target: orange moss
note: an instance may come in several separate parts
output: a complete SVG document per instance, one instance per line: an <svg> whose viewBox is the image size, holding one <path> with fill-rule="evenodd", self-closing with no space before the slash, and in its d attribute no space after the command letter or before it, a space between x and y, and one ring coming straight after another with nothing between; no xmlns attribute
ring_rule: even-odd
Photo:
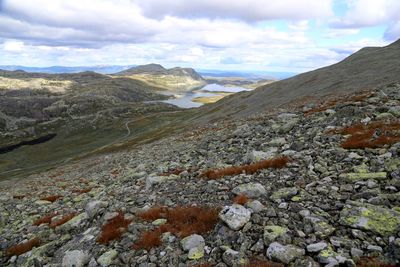
<svg viewBox="0 0 400 267"><path fill-rule="evenodd" d="M282 156L271 159L264 160L251 164L247 165L235 166L222 169L212 170L208 170L201 174L200 177L204 177L208 179L217 179L226 176L236 175L240 174L244 172L247 174L251 174L255 173L260 170L268 168L282 168L286 166L289 161L289 158L285 156Z"/></svg>
<svg viewBox="0 0 400 267"><path fill-rule="evenodd" d="M62 198L62 196L60 195L52 195L50 196L49 196L41 198L41 200L43 200L47 201L54 202L60 198Z"/></svg>
<svg viewBox="0 0 400 267"><path fill-rule="evenodd" d="M6 255L9 256L18 256L23 254L31 250L32 250L33 247L37 247L40 246L41 242L42 241L38 238L33 238L33 239L26 241L10 247L6 250Z"/></svg>
<svg viewBox="0 0 400 267"><path fill-rule="evenodd" d="M357 262L356 266L359 267L393 267L397 266L395 264L391 264L385 263L381 261L376 258L370 257L361 257Z"/></svg>
<svg viewBox="0 0 400 267"><path fill-rule="evenodd" d="M180 237L185 237L195 233L202 234L209 232L213 229L218 221L218 217L219 209L215 208L191 206L178 207L173 208L159 207L155 207L138 215L139 217L145 220L150 221L161 218L167 219L167 223L158 227L154 230L143 234L141 238L137 241L133 247L135 249L140 249L142 248L147 249L151 248L146 244L155 244L152 246L160 245L161 243L154 242L158 240L156 237L160 238L161 234L166 232L170 232Z"/></svg>
<svg viewBox="0 0 400 267"><path fill-rule="evenodd" d="M64 224L76 216L76 213L72 213L65 215L61 218L50 223L50 227L53 228L55 228Z"/></svg>
<svg viewBox="0 0 400 267"><path fill-rule="evenodd" d="M122 234L126 232L128 228L128 226L132 221L133 220L128 220L124 218L124 214L121 212L119 212L118 215L110 220L105 224L102 227L100 236L97 238L97 242L101 244L106 244L113 240L121 238Z"/></svg>
<svg viewBox="0 0 400 267"><path fill-rule="evenodd" d="M400 142L400 122L374 122L367 125L361 124L357 124L334 131L332 132L340 134L351 135L346 140L342 142L341 146L346 149L378 148L382 147L386 145L391 145L395 143Z"/></svg>
<svg viewBox="0 0 400 267"><path fill-rule="evenodd" d="M33 225L38 226L42 224L50 224L53 217L57 216L58 214L57 212L53 212L55 213L48 214L44 216L33 222Z"/></svg>
<svg viewBox="0 0 400 267"><path fill-rule="evenodd" d="M249 198L244 194L239 194L241 195L237 195L234 199L233 202L237 204L243 205L247 203L249 200Z"/></svg>

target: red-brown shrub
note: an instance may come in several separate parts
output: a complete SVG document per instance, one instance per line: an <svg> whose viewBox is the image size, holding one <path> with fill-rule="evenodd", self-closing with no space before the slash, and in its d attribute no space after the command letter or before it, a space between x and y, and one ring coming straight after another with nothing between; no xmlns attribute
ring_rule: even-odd
<svg viewBox="0 0 400 267"><path fill-rule="evenodd" d="M255 173L260 170L268 168L282 168L286 166L289 161L289 158L285 156L281 156L272 159L268 159L264 160L251 164L247 165L235 166L222 169L212 170L208 170L201 174L200 177L204 177L208 179L217 179L226 176L237 175L243 172L247 174L251 174Z"/></svg>
<svg viewBox="0 0 400 267"><path fill-rule="evenodd" d="M49 226L52 228L55 228L64 224L76 216L76 213L70 213L65 215L59 219L51 222Z"/></svg>
<svg viewBox="0 0 400 267"><path fill-rule="evenodd" d="M78 194L80 194L87 193L91 191L93 189L89 187L90 188L79 189L75 189L71 191Z"/></svg>
<svg viewBox="0 0 400 267"><path fill-rule="evenodd" d="M138 241L133 245L133 249L137 250L142 249L149 250L154 247L161 245L161 239L160 237L162 233L161 233L159 229L156 229L156 230L145 232L141 235Z"/></svg>
<svg viewBox="0 0 400 267"><path fill-rule="evenodd" d="M53 217L57 216L58 214L59 213L55 212L53 213L52 213L45 215L42 217L33 222L33 225L38 226L42 224L50 224Z"/></svg>
<svg viewBox="0 0 400 267"><path fill-rule="evenodd" d="M177 168L178 169L170 170L168 171L160 174L158 175L163 176L178 175L184 171L183 169Z"/></svg>
<svg viewBox="0 0 400 267"><path fill-rule="evenodd" d="M132 220L124 218L124 214L121 212L119 212L118 215L110 220L105 224L102 227L100 236L97 238L97 242L101 244L106 244L113 240L121 238L122 234L126 232L128 228L128 226L132 221Z"/></svg>
<svg viewBox="0 0 400 267"><path fill-rule="evenodd" d="M397 266L395 264L391 264L385 263L381 261L376 258L372 257L361 257L357 262L356 266L359 267L393 267Z"/></svg>
<svg viewBox="0 0 400 267"><path fill-rule="evenodd" d="M243 205L247 203L249 200L249 198L244 194L239 194L241 195L237 195L234 199L233 202L237 204Z"/></svg>
<svg viewBox="0 0 400 267"><path fill-rule="evenodd" d="M43 200L47 201L54 202L60 198L62 198L62 196L60 195L52 195L50 196L49 196L41 198L41 200Z"/></svg>
<svg viewBox="0 0 400 267"><path fill-rule="evenodd" d="M201 263L196 265L192 265L189 267L213 267L213 265L209 263Z"/></svg>
<svg viewBox="0 0 400 267"><path fill-rule="evenodd" d="M367 125L361 124L357 124L334 131L336 133L350 135L346 140L342 142L341 146L346 149L378 148L382 147L386 145L390 145L395 143L400 142L400 122L374 122Z"/></svg>
<svg viewBox="0 0 400 267"><path fill-rule="evenodd" d="M206 233L213 229L218 221L218 217L219 209L215 208L192 206L185 206L181 207L179 206L174 208L158 207L153 208L140 214L139 217L145 220L150 221L161 218L167 219L167 223L160 226L147 234L143 234L141 238L137 241L133 247L135 249L145 248L146 249L151 248L146 244L155 244L158 239L155 238L156 235L160 239L161 233L170 232L179 236L180 237L185 237L195 233L200 234Z"/></svg>
<svg viewBox="0 0 400 267"><path fill-rule="evenodd" d="M41 242L42 241L38 238L33 238L33 239L26 241L10 247L6 250L6 255L9 256L18 256L23 254L31 250L32 250L33 247L37 247L40 246Z"/></svg>
<svg viewBox="0 0 400 267"><path fill-rule="evenodd" d="M245 265L245 267L284 267L284 265L279 263L272 262L265 259L252 259L249 264Z"/></svg>

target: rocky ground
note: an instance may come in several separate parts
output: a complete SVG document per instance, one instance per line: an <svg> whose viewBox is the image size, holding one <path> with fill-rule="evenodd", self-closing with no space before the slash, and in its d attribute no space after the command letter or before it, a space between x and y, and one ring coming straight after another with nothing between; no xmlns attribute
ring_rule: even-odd
<svg viewBox="0 0 400 267"><path fill-rule="evenodd" d="M395 265L400 263L400 148L398 123L400 116L400 84L393 84L389 87L379 88L364 97L343 99L320 106L308 105L296 110L280 110L277 114L261 116L247 120L215 123L206 128L198 129L142 146L134 150L91 158L17 181L5 181L0 184L0 227L1 265L8 266L195 266L255 266L254 259L294 266L355 266L359 260L380 262ZM134 246L143 233L169 222L162 218L146 221L141 214L153 206L165 206L171 208L190 206L219 208L218 220L208 232L195 233L183 239L183 234L163 233L161 245L145 250ZM338 129L360 123L369 124L375 121L391 123L390 136L374 148L343 149L342 142L347 138ZM249 164L278 156L287 156L290 160L286 167L277 169L264 169L254 173L225 176L218 179L209 180L200 176L205 170ZM114 223L119 239L99 243L102 227ZM388 133L386 129L374 128L373 139ZM235 195L246 195L239 204L234 203Z"/></svg>

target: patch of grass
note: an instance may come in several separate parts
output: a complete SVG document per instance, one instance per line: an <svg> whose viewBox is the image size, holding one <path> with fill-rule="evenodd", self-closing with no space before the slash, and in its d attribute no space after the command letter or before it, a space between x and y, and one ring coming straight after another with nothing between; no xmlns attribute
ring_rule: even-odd
<svg viewBox="0 0 400 267"><path fill-rule="evenodd" d="M33 222L33 225L38 226L42 224L50 224L53 217L57 216L58 214L58 212L55 212L45 215L42 217Z"/></svg>
<svg viewBox="0 0 400 267"><path fill-rule="evenodd" d="M226 168L214 170L208 170L201 174L200 177L210 179L217 179L226 176L238 175L244 172L247 174L253 174L263 169L272 168L282 168L286 166L289 161L289 158L285 156L282 156L271 159L267 159L248 165L234 166Z"/></svg>
<svg viewBox="0 0 400 267"><path fill-rule="evenodd" d="M113 240L120 239L122 235L122 234L126 232L128 228L128 226L132 221L133 220L125 219L123 212L119 212L117 216L108 221L107 223L102 226L100 235L97 239L97 242L101 244L107 244L111 241Z"/></svg>
<svg viewBox="0 0 400 267"><path fill-rule="evenodd" d="M55 228L64 224L69 221L76 216L76 213L70 213L65 215L59 219L51 222L49 226L52 228Z"/></svg>
<svg viewBox="0 0 400 267"><path fill-rule="evenodd" d="M40 246L41 242L42 241L38 238L34 238L29 240L10 247L6 250L6 255L9 256L18 256L23 254L31 250L35 247L36 247Z"/></svg>
<svg viewBox="0 0 400 267"><path fill-rule="evenodd" d="M63 197L60 195L52 195L50 196L49 196L41 198L41 200L50 201L50 202L54 202L59 199Z"/></svg>
<svg viewBox="0 0 400 267"><path fill-rule="evenodd" d="M233 202L237 204L242 205L246 204L249 200L249 199L245 194L241 194L237 196L236 196L233 201Z"/></svg>
<svg viewBox="0 0 400 267"><path fill-rule="evenodd" d="M167 223L158 227L152 231L144 233L132 248L137 249L149 249L151 244L154 246L162 244L158 242L158 240L163 232L170 232L182 238L194 234L204 234L212 230L218 222L218 217L219 209L215 208L194 206L180 206L173 208L169 208L156 206L140 214L139 217L147 221L153 221L157 219L163 218L167 220Z"/></svg>

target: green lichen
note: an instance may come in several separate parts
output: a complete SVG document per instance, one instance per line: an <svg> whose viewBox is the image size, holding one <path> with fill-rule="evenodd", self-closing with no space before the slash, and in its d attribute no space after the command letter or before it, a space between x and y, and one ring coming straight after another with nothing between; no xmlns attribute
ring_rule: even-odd
<svg viewBox="0 0 400 267"><path fill-rule="evenodd" d="M360 172L362 173L344 173L339 176L339 177L348 181L349 182L354 182L359 181L372 179L379 180L383 180L387 178L387 174L386 172L364 173Z"/></svg>
<svg viewBox="0 0 400 267"><path fill-rule="evenodd" d="M396 212L396 211L381 207L363 203L352 202L353 207L344 209L341 214L341 223L352 227L367 230L372 231L379 234L383 236L387 236L395 233L399 230L400 226L400 213Z"/></svg>
<svg viewBox="0 0 400 267"><path fill-rule="evenodd" d="M299 196L296 196L292 197L291 201L296 202L302 201L300 200L303 199Z"/></svg>
<svg viewBox="0 0 400 267"><path fill-rule="evenodd" d="M204 249L201 247L198 247L190 249L189 253L188 254L188 259L195 260L196 260L200 259L204 257Z"/></svg>

